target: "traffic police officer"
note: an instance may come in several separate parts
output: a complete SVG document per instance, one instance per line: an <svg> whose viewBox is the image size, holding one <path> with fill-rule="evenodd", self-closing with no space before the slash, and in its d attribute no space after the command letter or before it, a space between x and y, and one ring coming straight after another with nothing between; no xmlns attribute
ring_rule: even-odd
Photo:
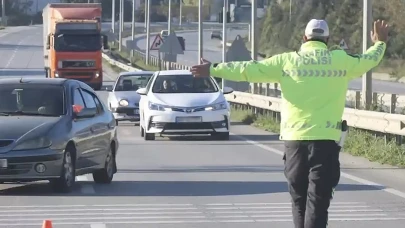
<svg viewBox="0 0 405 228"><path fill-rule="evenodd" d="M292 208L293 220L296 228L327 228L328 216L328 209L333 195L333 191L340 179L339 146L336 142L340 139L341 131L340 127L346 99L346 94L349 81L360 76L378 65L384 56L388 34L388 26L384 21L376 20L371 36L374 45L363 54L357 55L350 55L342 50L328 50L329 29L326 21L313 19L306 25L304 41L299 51L280 54L260 61L248 61L213 64L203 59L200 65L193 66L190 70L195 77L201 77L212 76L234 81L244 81L254 83L279 83L282 88L282 102L280 140L284 141L285 148L284 155L285 173L292 201Z"/></svg>

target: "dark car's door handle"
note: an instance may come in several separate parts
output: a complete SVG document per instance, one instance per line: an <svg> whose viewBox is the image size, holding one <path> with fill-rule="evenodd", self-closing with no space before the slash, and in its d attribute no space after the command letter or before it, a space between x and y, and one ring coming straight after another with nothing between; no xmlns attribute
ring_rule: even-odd
<svg viewBox="0 0 405 228"><path fill-rule="evenodd" d="M93 134L95 130L94 127L91 127L90 130Z"/></svg>

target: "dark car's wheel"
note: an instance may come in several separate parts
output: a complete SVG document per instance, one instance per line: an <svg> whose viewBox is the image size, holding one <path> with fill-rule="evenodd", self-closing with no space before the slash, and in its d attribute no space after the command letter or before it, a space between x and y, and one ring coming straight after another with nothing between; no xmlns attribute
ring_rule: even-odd
<svg viewBox="0 0 405 228"><path fill-rule="evenodd" d="M155 134L153 133L148 133L144 132L144 140L155 140Z"/></svg>
<svg viewBox="0 0 405 228"><path fill-rule="evenodd" d="M93 178L96 183L104 184L108 184L111 183L115 172L116 172L116 162L115 157L112 151L111 147L110 146L106 159L105 164L103 169L98 170L93 173Z"/></svg>
<svg viewBox="0 0 405 228"><path fill-rule="evenodd" d="M219 132L215 133L211 134L211 135L214 139L221 140L229 140L230 136L229 132Z"/></svg>
<svg viewBox="0 0 405 228"><path fill-rule="evenodd" d="M57 192L66 193L71 191L75 183L75 163L72 154L69 150L66 150L64 156L62 168L61 175L58 179L54 179L50 180L51 185L54 191Z"/></svg>

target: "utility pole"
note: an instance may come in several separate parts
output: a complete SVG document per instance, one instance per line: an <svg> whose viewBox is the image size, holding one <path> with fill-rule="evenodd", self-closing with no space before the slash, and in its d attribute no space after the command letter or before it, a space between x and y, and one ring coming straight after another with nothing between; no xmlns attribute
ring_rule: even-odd
<svg viewBox="0 0 405 228"><path fill-rule="evenodd" d="M171 14L171 10L172 6L171 8L171 2L173 1L169 0L169 4L168 9L169 7L168 12L168 34L172 33L171 32L171 17L172 19Z"/></svg>
<svg viewBox="0 0 405 228"><path fill-rule="evenodd" d="M201 58L203 58L203 17L202 12L203 4L203 0L199 0L198 11L198 23L198 45L199 43L198 52L198 64L202 63L201 62Z"/></svg>
<svg viewBox="0 0 405 228"><path fill-rule="evenodd" d="M114 35L115 33L115 2L116 4L115 0L112 0L112 31Z"/></svg>
<svg viewBox="0 0 405 228"><path fill-rule="evenodd" d="M145 0L144 5L145 3L144 17L145 17L144 20L144 27L146 30L147 24L147 18L148 6L147 6L148 4L148 0Z"/></svg>
<svg viewBox="0 0 405 228"><path fill-rule="evenodd" d="M251 3L252 3L251 24L251 57L253 60L257 60L257 39L256 35L257 31L257 0L252 0ZM257 89L257 83L254 83L253 86L253 93L255 93Z"/></svg>
<svg viewBox="0 0 405 228"><path fill-rule="evenodd" d="M122 15L123 9L123 0L120 0L120 13L119 28L119 51L122 51L122 35L123 29L122 31L123 23L123 19Z"/></svg>
<svg viewBox="0 0 405 228"><path fill-rule="evenodd" d="M371 39L370 34L372 22L372 1L370 0L363 0L363 54L371 45ZM371 106L372 100L372 69L362 76L362 93L364 108L367 110L369 110Z"/></svg>
<svg viewBox="0 0 405 228"><path fill-rule="evenodd" d="M292 0L290 0L289 5L289 21L293 20L292 19Z"/></svg>
<svg viewBox="0 0 405 228"><path fill-rule="evenodd" d="M180 6L178 7L180 7L179 12L179 25L181 28L182 24L182 14L183 0L180 0L179 2Z"/></svg>
<svg viewBox="0 0 405 228"><path fill-rule="evenodd" d="M122 33L124 30L124 2L125 4L124 0L120 0L120 15L121 25L120 29Z"/></svg>
<svg viewBox="0 0 405 228"><path fill-rule="evenodd" d="M134 43L135 39L135 0L132 0L132 22L131 26L132 32L132 43ZM134 51L132 48L131 53L131 57L134 57Z"/></svg>
<svg viewBox="0 0 405 228"><path fill-rule="evenodd" d="M227 61L226 58L227 40L227 30L226 26L228 17L227 18L228 6L228 0L224 0L223 13L223 20L222 37L222 44L223 42L222 49L222 62L226 62ZM226 80L222 79L222 90L225 86L225 81Z"/></svg>
<svg viewBox="0 0 405 228"><path fill-rule="evenodd" d="M150 50L150 12L151 0L146 0L147 2L147 11L145 12L147 16L146 25L146 31L147 35L146 40L146 49L145 47L146 53L146 59L145 61L146 65L149 65L150 52L149 48Z"/></svg>
<svg viewBox="0 0 405 228"><path fill-rule="evenodd" d="M5 4L5 0L2 0L2 24L4 27L7 26L6 19L6 17L5 6L6 8Z"/></svg>

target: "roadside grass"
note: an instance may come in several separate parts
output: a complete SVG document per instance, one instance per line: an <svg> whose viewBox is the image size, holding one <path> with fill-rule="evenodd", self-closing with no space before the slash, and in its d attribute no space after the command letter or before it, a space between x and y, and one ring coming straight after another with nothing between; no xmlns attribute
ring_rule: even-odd
<svg viewBox="0 0 405 228"><path fill-rule="evenodd" d="M394 140L387 140L383 137L377 136L369 132L357 129L350 129L344 147L344 152L348 153L354 156L361 156L373 162L401 167L405 167L405 147L402 145L397 145ZM254 114L251 110L244 110L233 107L231 111L231 120L240 122L274 133L279 133L280 129L279 122L274 119L271 115Z"/></svg>

